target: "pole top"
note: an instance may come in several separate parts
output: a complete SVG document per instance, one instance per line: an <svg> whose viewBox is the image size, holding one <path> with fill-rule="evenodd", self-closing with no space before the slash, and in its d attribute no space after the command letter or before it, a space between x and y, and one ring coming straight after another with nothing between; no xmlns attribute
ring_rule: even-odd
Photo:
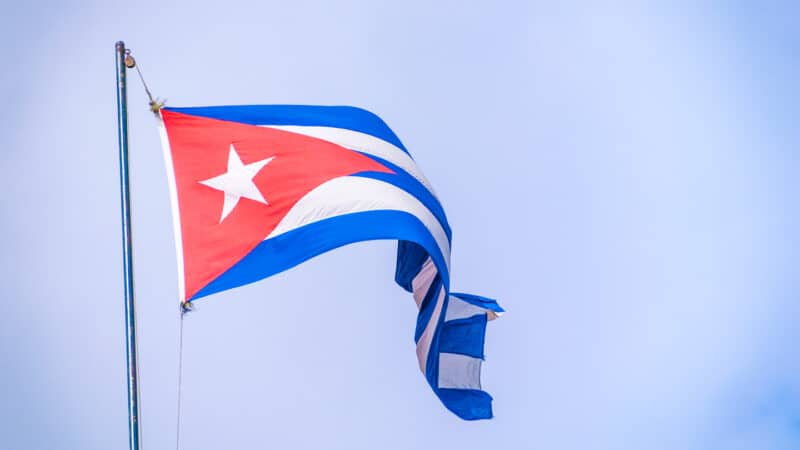
<svg viewBox="0 0 800 450"><path fill-rule="evenodd" d="M115 48L118 54L124 57L124 64L126 68L131 69L136 67L136 62L132 55L130 49L126 49L124 41L116 41Z"/></svg>
<svg viewBox="0 0 800 450"><path fill-rule="evenodd" d="M126 68L131 69L136 66L136 62L132 55L130 49L126 49L124 41L118 41L115 45L116 51L122 55L124 55L124 64Z"/></svg>

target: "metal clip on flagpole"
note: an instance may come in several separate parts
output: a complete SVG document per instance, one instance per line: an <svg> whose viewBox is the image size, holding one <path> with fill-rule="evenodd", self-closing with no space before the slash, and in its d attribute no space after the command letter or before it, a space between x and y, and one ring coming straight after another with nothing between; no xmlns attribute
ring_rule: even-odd
<svg viewBox="0 0 800 450"><path fill-rule="evenodd" d="M127 111L127 93L126 68L136 64L125 47L124 42L120 41L115 45L116 55L116 61L118 138L120 167L121 213L123 252L123 267L126 343L128 402L129 430L129 450L140 450L140 424L136 336L132 260L132 246L128 154Z"/></svg>

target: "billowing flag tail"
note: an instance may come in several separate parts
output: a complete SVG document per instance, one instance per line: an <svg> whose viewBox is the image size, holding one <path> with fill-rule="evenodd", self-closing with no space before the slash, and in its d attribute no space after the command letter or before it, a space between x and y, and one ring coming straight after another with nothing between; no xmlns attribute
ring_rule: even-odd
<svg viewBox="0 0 800 450"><path fill-rule="evenodd" d="M487 419L492 417L491 396L481 389L481 364L485 357L484 347L487 322L499 317L504 311L495 300L470 294L449 293L446 280L442 277L433 261L421 247L411 242L401 241L398 245L398 260L396 274L396 282L412 293L419 310L415 338L420 369L434 391L446 407L461 418L467 420Z"/></svg>

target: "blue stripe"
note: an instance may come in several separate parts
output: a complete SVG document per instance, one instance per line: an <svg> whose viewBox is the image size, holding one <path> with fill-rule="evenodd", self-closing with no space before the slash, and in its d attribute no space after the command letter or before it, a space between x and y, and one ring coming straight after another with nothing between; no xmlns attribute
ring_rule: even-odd
<svg viewBox="0 0 800 450"><path fill-rule="evenodd" d="M433 237L421 221L412 215L401 211L382 210L348 214L327 219L304 226L264 241L241 260L193 296L190 301L218 292L254 282L291 268L315 256L347 244L369 240L386 239L411 241L417 243L427 251L439 270L446 287L449 282L449 275L442 270L445 266L443 257Z"/></svg>
<svg viewBox="0 0 800 450"><path fill-rule="evenodd" d="M432 213L442 227L446 235L449 243L451 240L452 233L442 207L438 201L426 188L413 178L381 172L361 172L353 175L354 176L379 180L397 187L408 193L418 200Z"/></svg>
<svg viewBox="0 0 800 450"><path fill-rule="evenodd" d="M165 110L192 115L253 125L284 125L307 126L321 126L347 129L367 134L391 143L408 153L400 140L382 119L373 113L360 108L349 106L274 105L243 105L236 106L182 107L166 107Z"/></svg>
<svg viewBox="0 0 800 450"><path fill-rule="evenodd" d="M426 206L437 219L442 226L448 238L448 242L451 242L452 233L443 208L438 199L421 182L398 166L381 158L372 155L361 153L366 156L385 166L396 173L376 172L369 171L353 174L357 176L379 180L393 185L409 193Z"/></svg>
<svg viewBox="0 0 800 450"><path fill-rule="evenodd" d="M484 358L484 346L487 318L486 314L479 314L472 317L448 321L443 324L440 336L440 352L450 353L454 353L482 359Z"/></svg>
<svg viewBox="0 0 800 450"><path fill-rule="evenodd" d="M488 393L479 390L461 389L437 389L437 394L445 406L459 417L466 420L470 420L489 419L493 417L491 404L492 398Z"/></svg>
<svg viewBox="0 0 800 450"><path fill-rule="evenodd" d="M412 282L421 269L422 265L428 258L428 254L421 246L409 241L398 241L397 252L397 257L395 277L395 282L408 292L413 292L412 286Z"/></svg>

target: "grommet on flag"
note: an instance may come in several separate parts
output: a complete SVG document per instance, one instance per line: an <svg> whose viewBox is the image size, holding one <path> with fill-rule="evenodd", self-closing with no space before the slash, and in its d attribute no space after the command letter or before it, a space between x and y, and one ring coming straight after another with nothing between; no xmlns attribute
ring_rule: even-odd
<svg viewBox="0 0 800 450"><path fill-rule="evenodd" d="M194 306L195 305L190 302L186 301L181 303L180 308L181 306L181 315L186 314L194 311Z"/></svg>

